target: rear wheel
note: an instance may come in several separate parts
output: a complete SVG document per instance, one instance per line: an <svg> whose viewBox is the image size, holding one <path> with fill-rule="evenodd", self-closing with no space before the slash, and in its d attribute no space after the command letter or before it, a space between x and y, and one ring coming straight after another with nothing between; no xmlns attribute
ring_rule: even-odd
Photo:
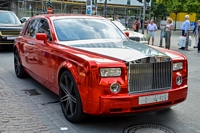
<svg viewBox="0 0 200 133"><path fill-rule="evenodd" d="M75 123L80 121L84 119L85 118L85 114L83 113L81 100L80 97L76 83L72 75L69 71L65 71L61 76L59 82L59 97L62 110L66 119L70 121Z"/></svg>
<svg viewBox="0 0 200 133"><path fill-rule="evenodd" d="M21 64L19 55L17 49L15 49L14 52L14 65L15 73L18 78L23 78L27 77L27 74L24 70L23 66Z"/></svg>

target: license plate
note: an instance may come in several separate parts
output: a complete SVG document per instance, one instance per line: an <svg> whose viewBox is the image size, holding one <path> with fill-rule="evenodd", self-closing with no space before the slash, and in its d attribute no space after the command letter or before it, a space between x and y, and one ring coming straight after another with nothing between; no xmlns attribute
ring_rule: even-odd
<svg viewBox="0 0 200 133"><path fill-rule="evenodd" d="M146 96L139 97L139 104L143 104L154 103L163 101L167 101L168 99L168 93L165 93L163 94L154 95Z"/></svg>
<svg viewBox="0 0 200 133"><path fill-rule="evenodd" d="M15 37L7 37L7 40L15 40L17 38Z"/></svg>

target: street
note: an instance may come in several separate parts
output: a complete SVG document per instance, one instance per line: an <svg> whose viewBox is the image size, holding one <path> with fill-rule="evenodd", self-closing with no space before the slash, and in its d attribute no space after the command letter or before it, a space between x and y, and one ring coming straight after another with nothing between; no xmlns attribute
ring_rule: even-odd
<svg viewBox="0 0 200 133"><path fill-rule="evenodd" d="M66 120L61 110L59 101L58 96L53 93L46 88L30 77L25 79L20 79L15 76L14 67L13 55L12 50L0 51L0 132L4 133L11 132L16 133L17 131L20 133L23 131L35 132L54 133L122 133L124 129L128 127L133 125L146 123L151 124L156 124L168 127L178 133L200 133L200 116L199 112L200 110L200 106L198 102L200 101L200 89L199 91L200 83L200 73L199 69L200 63L200 53L197 53L197 49L193 48L194 40L193 38L192 45L189 49L189 51L179 50L177 45L178 41L181 31L172 31L171 46L171 50L179 52L185 55L188 59L188 63L189 67L188 70L189 78L188 82L189 90L187 100L182 103L172 107L168 110L125 116L101 117L94 116L90 116L86 121L76 124L71 123ZM156 32L155 45L159 47L160 39L160 32L159 30ZM34 95L30 90L37 90L38 93ZM7 97L7 91L8 92L13 95ZM2 103L2 101L7 101L7 104ZM21 110L25 113L25 115L21 114ZM165 44L163 39L163 46ZM10 101L6 100L8 97ZM8 106L9 104L9 108L5 108Z"/></svg>

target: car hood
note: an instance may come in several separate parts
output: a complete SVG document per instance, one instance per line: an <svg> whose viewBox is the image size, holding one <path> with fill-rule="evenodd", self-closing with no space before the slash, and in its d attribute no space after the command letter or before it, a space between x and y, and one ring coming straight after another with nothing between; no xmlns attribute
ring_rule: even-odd
<svg viewBox="0 0 200 133"><path fill-rule="evenodd" d="M155 49L144 44L143 44L129 40L124 41L122 40L118 40L114 39L116 40L99 40L91 41L93 40L87 41L82 41L84 40L78 41L62 42L61 44L67 45L73 47L83 50L95 53L102 55L108 56L110 57L119 59L125 61L131 61L145 58L150 57L165 57L171 59L171 58L164 53Z"/></svg>
<svg viewBox="0 0 200 133"><path fill-rule="evenodd" d="M4 24L0 23L0 27L1 29L14 28L22 28L23 26L23 24Z"/></svg>
<svg viewBox="0 0 200 133"><path fill-rule="evenodd" d="M132 36L136 36L143 37L144 35L140 33L138 33L130 30L128 31L129 33L130 38Z"/></svg>

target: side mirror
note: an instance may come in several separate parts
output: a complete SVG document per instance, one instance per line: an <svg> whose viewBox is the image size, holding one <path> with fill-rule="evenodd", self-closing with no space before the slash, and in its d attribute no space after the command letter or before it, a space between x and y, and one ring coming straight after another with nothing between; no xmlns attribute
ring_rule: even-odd
<svg viewBox="0 0 200 133"><path fill-rule="evenodd" d="M123 32L125 33L128 38L129 36L129 32Z"/></svg>
<svg viewBox="0 0 200 133"><path fill-rule="evenodd" d="M36 38L37 40L41 40L44 41L45 44L47 41L47 35L44 33L36 33Z"/></svg>

